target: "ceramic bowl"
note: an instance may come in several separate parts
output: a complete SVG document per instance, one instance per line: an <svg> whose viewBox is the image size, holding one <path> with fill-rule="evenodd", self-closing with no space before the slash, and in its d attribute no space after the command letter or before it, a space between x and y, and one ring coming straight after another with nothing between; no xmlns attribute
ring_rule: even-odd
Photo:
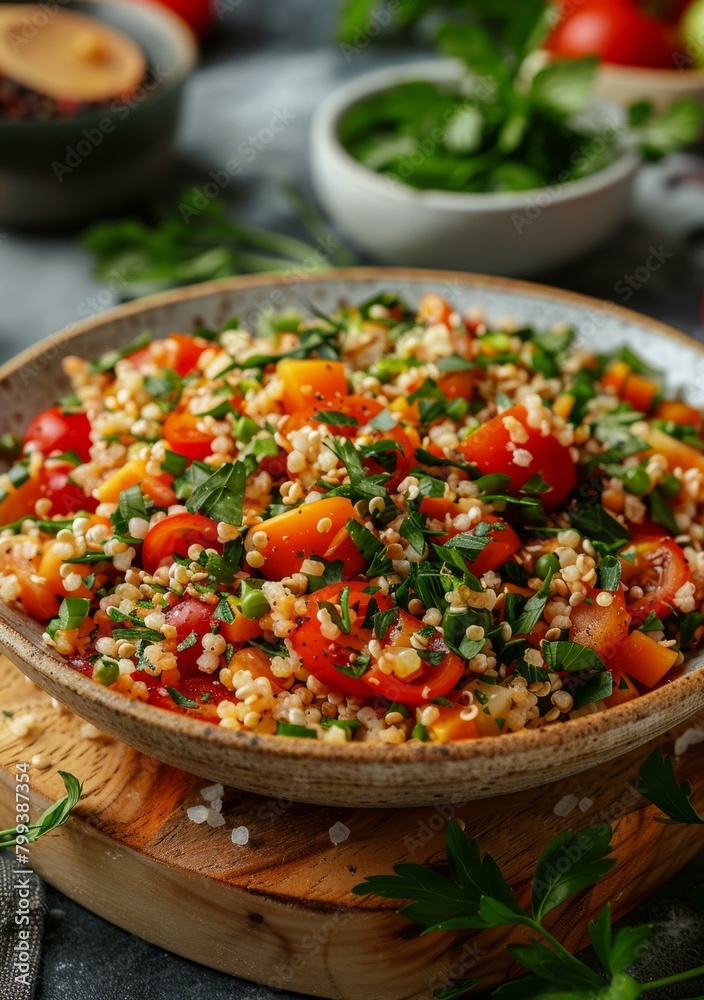
<svg viewBox="0 0 704 1000"><path fill-rule="evenodd" d="M645 68L604 63L599 67L596 91L600 97L627 107L636 102L644 100L651 101L656 108L663 110L670 106L674 101L686 98L704 103L704 70L687 66L683 69Z"/></svg>
<svg viewBox="0 0 704 1000"><path fill-rule="evenodd" d="M79 224L128 205L155 184L170 160L181 106L184 83L196 62L196 41L183 21L161 4L118 0L68 0L63 6L98 19L132 37L145 52L152 79L146 87L139 87L128 97L108 102L106 107L66 119L48 121L0 119L0 225L14 228L43 230ZM27 31L42 30L30 22Z"/></svg>
<svg viewBox="0 0 704 1000"><path fill-rule="evenodd" d="M29 678L98 728L147 754L202 777L271 796L323 804L363 807L417 806L487 797L559 780L635 749L704 706L704 654L693 655L678 678L626 705L542 729L453 744L430 744L413 747L351 743L339 746L314 741L229 731L124 697L80 674L42 644L42 626L0 603L0 648ZM342 302L355 303L390 288L414 304L428 290L447 296L460 309L479 306L495 323L507 317L542 328L568 323L595 349L611 349L627 343L647 361L667 370L672 389L688 378L689 398L704 385L704 346L663 325L608 303L537 285L461 273L360 267L306 278L261 276L229 279L169 292L135 302L76 325L30 348L0 369L0 432L21 433L31 416L68 388L59 361L73 352L91 359L130 340L146 327L157 336L205 325L217 328L234 313L250 326L267 310L315 306L327 314Z"/></svg>
<svg viewBox="0 0 704 1000"><path fill-rule="evenodd" d="M340 231L374 259L386 264L464 269L498 275L531 276L562 265L597 247L620 225L628 210L633 183L639 164L637 153L624 150L607 168L579 181L524 192L470 193L418 190L374 171L352 158L338 138L339 123L347 110L359 101L404 81L425 79L451 83L459 80L464 71L457 62L433 60L371 72L340 87L321 104L313 117L310 136L310 160L314 186L321 204ZM624 112L613 104L595 104L591 111L605 137L622 128Z"/></svg>

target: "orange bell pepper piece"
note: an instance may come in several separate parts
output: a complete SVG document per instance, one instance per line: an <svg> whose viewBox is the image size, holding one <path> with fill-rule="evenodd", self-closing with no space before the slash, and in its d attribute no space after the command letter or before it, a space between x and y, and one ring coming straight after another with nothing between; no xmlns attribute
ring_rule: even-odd
<svg viewBox="0 0 704 1000"><path fill-rule="evenodd" d="M664 647L644 633L639 631L634 631L620 648L615 662L619 670L648 687L652 687L660 681L675 664L678 658L678 652L671 648Z"/></svg>
<svg viewBox="0 0 704 1000"><path fill-rule="evenodd" d="M310 406L317 398L332 399L336 394L343 395L348 394L348 384L343 363L339 361L316 359L293 359L287 358L278 362L276 368L278 376L283 384L283 392L282 401L285 412L290 414Z"/></svg>

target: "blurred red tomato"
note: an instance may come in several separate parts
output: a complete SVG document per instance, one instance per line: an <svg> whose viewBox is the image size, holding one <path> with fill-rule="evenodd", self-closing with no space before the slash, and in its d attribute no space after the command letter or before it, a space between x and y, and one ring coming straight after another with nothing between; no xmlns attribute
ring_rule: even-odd
<svg viewBox="0 0 704 1000"><path fill-rule="evenodd" d="M156 0L168 7L181 17L198 37L203 37L211 25L214 7L213 0Z"/></svg>
<svg viewBox="0 0 704 1000"><path fill-rule="evenodd" d="M633 0L587 0L576 6L571 3L563 5L564 14L548 40L547 48L558 55L572 57L596 55L607 62L646 67L674 68L673 55L678 49L678 35L673 25L650 15Z"/></svg>

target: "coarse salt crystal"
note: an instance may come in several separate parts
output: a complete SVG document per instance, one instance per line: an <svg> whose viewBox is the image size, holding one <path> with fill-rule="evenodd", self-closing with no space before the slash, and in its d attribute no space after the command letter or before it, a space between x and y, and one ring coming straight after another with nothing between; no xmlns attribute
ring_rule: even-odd
<svg viewBox="0 0 704 1000"><path fill-rule="evenodd" d="M218 783L204 787L201 791L201 796L204 801L211 802L216 799L221 799L224 795L224 788L222 784Z"/></svg>
<svg viewBox="0 0 704 1000"><path fill-rule="evenodd" d="M203 824L208 818L209 809L205 806L198 805L187 809L187 817L193 822L197 824Z"/></svg>
<svg viewBox="0 0 704 1000"><path fill-rule="evenodd" d="M554 814L560 817L566 817L579 803L579 799L574 794L569 794L564 796L558 801L553 810Z"/></svg>
<svg viewBox="0 0 704 1000"><path fill-rule="evenodd" d="M222 805L223 803L222 798L217 798L213 799L210 803L210 808L218 812L222 812Z"/></svg>
<svg viewBox="0 0 704 1000"><path fill-rule="evenodd" d="M246 845L249 841L249 829L245 826L240 826L233 829L231 836L232 843L242 846Z"/></svg>
<svg viewBox="0 0 704 1000"><path fill-rule="evenodd" d="M583 797L579 802L579 808L581 812L586 812L590 809L594 802L594 800L588 797Z"/></svg>
<svg viewBox="0 0 704 1000"><path fill-rule="evenodd" d="M345 841L349 838L351 832L349 828L340 822L336 822L329 830L330 839L333 845L337 845Z"/></svg>
<svg viewBox="0 0 704 1000"><path fill-rule="evenodd" d="M225 824L225 819L221 813L211 808L207 812L206 822L211 827L216 828Z"/></svg>

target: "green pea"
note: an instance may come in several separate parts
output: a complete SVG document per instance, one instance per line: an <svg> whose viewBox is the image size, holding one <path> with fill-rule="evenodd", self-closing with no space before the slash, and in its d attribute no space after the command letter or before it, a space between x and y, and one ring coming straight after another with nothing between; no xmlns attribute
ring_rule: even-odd
<svg viewBox="0 0 704 1000"><path fill-rule="evenodd" d="M535 565L535 571L537 576L543 580L551 573L557 572L560 568L560 562L558 557L553 553L545 553L538 558Z"/></svg>
<svg viewBox="0 0 704 1000"><path fill-rule="evenodd" d="M681 487L680 481L672 474L667 472L659 484L659 492L667 499L673 499L679 495Z"/></svg>
<svg viewBox="0 0 704 1000"><path fill-rule="evenodd" d="M651 481L646 469L641 466L634 466L628 468L625 472L623 478L624 488L630 493L637 496L641 496L648 492L651 487Z"/></svg>
<svg viewBox="0 0 704 1000"><path fill-rule="evenodd" d="M106 659L100 659L93 665L93 679L105 686L109 686L115 683L119 679L120 672L118 663L112 660Z"/></svg>
<svg viewBox="0 0 704 1000"><path fill-rule="evenodd" d="M259 620L270 611L270 607L266 598L260 589L245 581L242 582L240 593L240 610L244 617L250 620Z"/></svg>

